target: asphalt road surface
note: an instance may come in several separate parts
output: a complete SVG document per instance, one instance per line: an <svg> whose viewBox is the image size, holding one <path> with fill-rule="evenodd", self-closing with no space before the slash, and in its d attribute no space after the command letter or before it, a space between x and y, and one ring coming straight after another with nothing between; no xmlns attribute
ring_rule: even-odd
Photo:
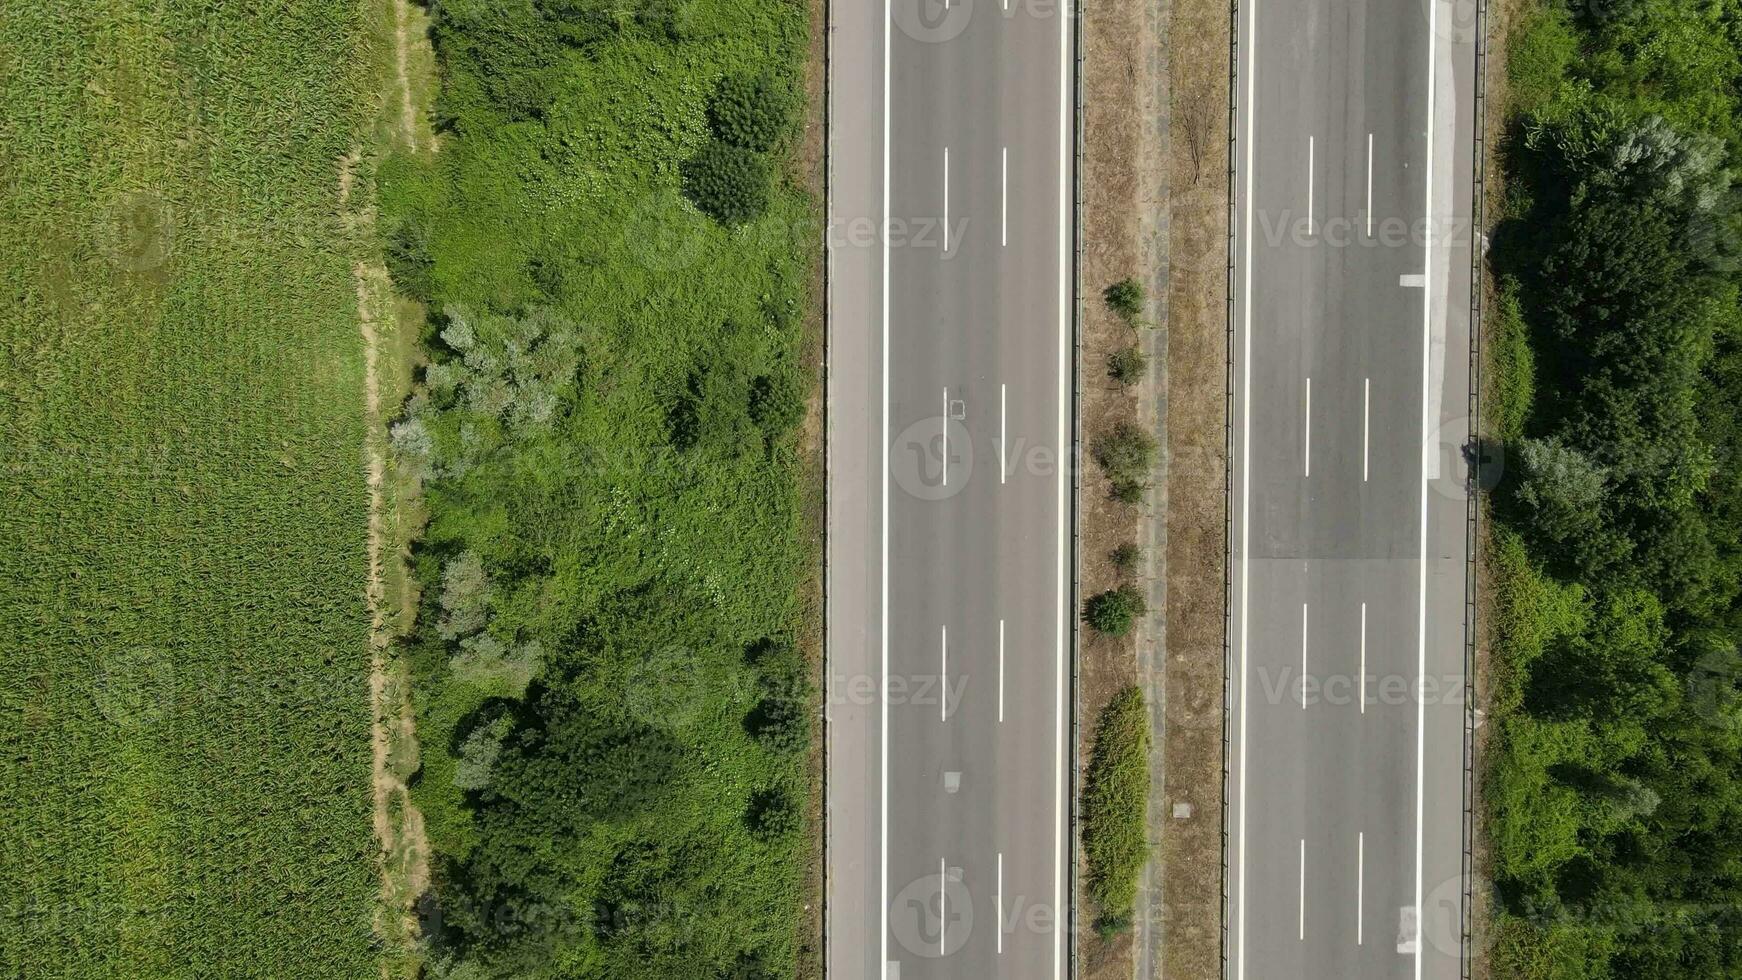
<svg viewBox="0 0 1742 980"><path fill-rule="evenodd" d="M1234 320L1235 379L1226 971L1235 980L1458 977L1462 910L1465 518L1475 21L1469 0L1254 0L1238 10Z"/></svg>
<svg viewBox="0 0 1742 980"><path fill-rule="evenodd" d="M1065 899L1068 827L1068 477L1058 451L1070 445L1070 308L1071 24L1055 4L1012 0L874 0L832 5L828 545L829 691L827 965L832 978L1057 978L1069 964L1058 913Z"/></svg>

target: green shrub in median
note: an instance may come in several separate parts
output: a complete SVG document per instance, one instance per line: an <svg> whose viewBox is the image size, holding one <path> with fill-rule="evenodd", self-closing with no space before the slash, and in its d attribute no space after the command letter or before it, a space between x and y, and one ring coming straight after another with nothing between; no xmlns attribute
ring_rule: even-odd
<svg viewBox="0 0 1742 980"><path fill-rule="evenodd" d="M1137 617L1147 612L1147 604L1143 594L1134 586L1128 584L1094 595L1085 604L1085 621L1095 630L1109 636L1123 636L1129 633Z"/></svg>
<svg viewBox="0 0 1742 980"><path fill-rule="evenodd" d="M1141 380L1148 366L1148 358L1137 346L1133 345L1115 351L1108 356L1108 375L1122 385L1130 386Z"/></svg>
<svg viewBox="0 0 1742 980"><path fill-rule="evenodd" d="M1105 933L1118 931L1129 926L1138 880L1148 858L1147 807L1150 785L1148 761L1150 728L1146 702L1141 691L1133 685L1118 692L1101 713L1086 774L1082 805L1082 836L1087 859L1086 888L1097 913L1096 927Z"/></svg>
<svg viewBox="0 0 1742 980"><path fill-rule="evenodd" d="M1127 278L1109 286L1102 295L1107 305L1129 325L1136 326L1142 314L1145 297L1145 292L1141 284L1134 278Z"/></svg>
<svg viewBox="0 0 1742 980"><path fill-rule="evenodd" d="M1128 421L1118 423L1094 441L1092 449L1094 457L1112 482L1114 497L1130 503L1141 498L1142 489L1146 486L1158 449L1154 436L1134 423Z"/></svg>
<svg viewBox="0 0 1742 980"><path fill-rule="evenodd" d="M1129 572L1143 559L1143 548L1132 542L1123 542L1110 552L1110 558L1116 568L1123 572Z"/></svg>

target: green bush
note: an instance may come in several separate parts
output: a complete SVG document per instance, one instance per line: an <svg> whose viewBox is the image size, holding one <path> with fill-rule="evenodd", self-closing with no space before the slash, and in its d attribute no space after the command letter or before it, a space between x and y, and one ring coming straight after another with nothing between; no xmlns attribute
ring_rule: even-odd
<svg viewBox="0 0 1742 980"><path fill-rule="evenodd" d="M804 415L806 408L806 393L795 372L782 371L760 376L751 383L748 409L751 420L768 435L775 436L797 425Z"/></svg>
<svg viewBox="0 0 1742 980"><path fill-rule="evenodd" d="M1107 287L1102 295L1107 305L1129 325L1136 325L1143 312L1145 297L1145 289L1135 278L1126 278Z"/></svg>
<svg viewBox="0 0 1742 980"><path fill-rule="evenodd" d="M803 816L799 799L784 787L756 792L751 798L746 811L746 820L751 833L761 840L767 841L780 839L795 833L803 826Z"/></svg>
<svg viewBox="0 0 1742 980"><path fill-rule="evenodd" d="M1493 366L1490 415L1497 435L1503 444L1522 439L1534 398L1535 378L1535 361L1519 296L1519 285L1516 278L1507 277L1500 283L1494 308L1489 315L1491 330L1490 362Z"/></svg>
<svg viewBox="0 0 1742 980"><path fill-rule="evenodd" d="M1133 422L1124 421L1117 423L1095 440L1092 449L1093 456L1113 484L1115 497L1130 502L1140 499L1143 489L1147 486L1158 450L1157 441L1153 435Z"/></svg>
<svg viewBox="0 0 1742 980"><path fill-rule="evenodd" d="M1147 355L1133 344L1115 351L1108 358L1108 375L1119 383L1128 386L1143 380L1148 364Z"/></svg>
<svg viewBox="0 0 1742 980"><path fill-rule="evenodd" d="M1134 586L1128 584L1092 596L1085 603L1084 620L1096 631L1109 636L1120 637L1129 633L1137 618L1148 610L1144 594Z"/></svg>
<svg viewBox="0 0 1742 980"><path fill-rule="evenodd" d="M1148 827L1150 720L1143 693L1134 685L1118 692L1103 710L1097 723L1091 755L1085 774L1081 818L1083 845L1087 860L1086 889L1104 933L1129 927L1138 881L1149 856Z"/></svg>
<svg viewBox="0 0 1742 980"><path fill-rule="evenodd" d="M1136 567L1143 557L1143 547L1131 542L1125 542L1117 546L1110 554L1110 558L1117 569L1127 572Z"/></svg>
<svg viewBox="0 0 1742 980"><path fill-rule="evenodd" d="M709 106L710 126L717 140L749 150L764 152L774 149L787 134L792 124L796 100L792 86L771 72L755 76L733 76L722 79Z"/></svg>
<svg viewBox="0 0 1742 980"><path fill-rule="evenodd" d="M760 217L769 206L773 167L765 154L714 140L681 165L684 192L701 211L727 226L741 225Z"/></svg>

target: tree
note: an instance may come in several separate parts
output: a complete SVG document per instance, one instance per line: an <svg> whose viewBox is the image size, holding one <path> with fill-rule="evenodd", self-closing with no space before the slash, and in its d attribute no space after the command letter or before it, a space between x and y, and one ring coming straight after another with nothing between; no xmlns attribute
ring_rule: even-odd
<svg viewBox="0 0 1742 980"><path fill-rule="evenodd" d="M454 785L458 788L471 791L481 790L487 787L504 742L512 727L512 717L503 712L489 722L477 725L462 742L453 778Z"/></svg>
<svg viewBox="0 0 1742 980"><path fill-rule="evenodd" d="M1128 584L1098 594L1088 599L1085 604L1085 621L1097 631L1108 636L1119 637L1129 633L1136 619L1147 611L1147 604L1143 593L1133 586Z"/></svg>
<svg viewBox="0 0 1742 980"><path fill-rule="evenodd" d="M777 840L797 832L802 825L803 820L800 803L790 791L781 786L760 791L752 795L746 810L746 823L752 834L760 840L767 841Z"/></svg>
<svg viewBox="0 0 1742 980"><path fill-rule="evenodd" d="M1136 383L1142 379L1148 365L1148 359L1141 349L1133 345L1118 349L1108 356L1108 375L1122 385L1128 386Z"/></svg>
<svg viewBox="0 0 1742 980"><path fill-rule="evenodd" d="M705 146L680 167L685 193L701 211L727 226L741 225L762 216L769 204L773 170L765 154L716 140Z"/></svg>
<svg viewBox="0 0 1742 980"><path fill-rule="evenodd" d="M1139 497L1148 480L1157 452L1157 442L1152 434L1132 422L1123 421L1117 423L1096 440L1093 446L1093 455L1113 484L1115 496L1122 490L1133 491Z"/></svg>
<svg viewBox="0 0 1742 980"><path fill-rule="evenodd" d="M1110 554L1110 558L1114 566L1121 571L1127 572L1134 568L1143 558L1143 547L1131 542L1124 542L1117 546Z"/></svg>
<svg viewBox="0 0 1742 980"><path fill-rule="evenodd" d="M709 105L708 113L711 128L716 138L725 143L748 150L763 152L773 149L787 133L791 124L795 100L792 87L772 72L754 76L731 76L721 80Z"/></svg>
<svg viewBox="0 0 1742 980"><path fill-rule="evenodd" d="M1553 437L1542 439L1523 439L1513 451L1521 471L1512 485L1511 503L1513 520L1537 548L1586 573L1597 571L1626 556L1632 544L1612 527L1606 512L1608 472L1584 454Z"/></svg>
<svg viewBox="0 0 1742 980"><path fill-rule="evenodd" d="M1107 287L1103 295L1105 303L1129 325L1135 326L1142 313L1145 300L1145 292L1142 285L1134 278L1126 278Z"/></svg>
<svg viewBox="0 0 1742 980"><path fill-rule="evenodd" d="M440 606L444 612L438 625L438 632L443 639L452 640L475 633L485 626L490 612L491 583L481 559L474 551L466 550L442 568Z"/></svg>

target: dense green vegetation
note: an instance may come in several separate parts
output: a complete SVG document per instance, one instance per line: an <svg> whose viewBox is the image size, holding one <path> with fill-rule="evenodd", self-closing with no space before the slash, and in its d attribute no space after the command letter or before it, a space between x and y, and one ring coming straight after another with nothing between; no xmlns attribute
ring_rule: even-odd
<svg viewBox="0 0 1742 980"><path fill-rule="evenodd" d="M1086 889L1097 914L1096 927L1104 933L1126 928L1130 924L1138 880L1148 859L1147 808L1150 783L1149 768L1150 719L1143 693L1133 685L1118 692L1103 710L1096 727L1094 745L1085 776L1080 823L1085 854L1087 858Z"/></svg>
<svg viewBox="0 0 1742 980"><path fill-rule="evenodd" d="M393 430L400 457L423 468L431 518L415 558L425 591L415 649L423 765L416 788L436 855L435 972L451 977L788 977L810 958L802 910L809 808L805 758L816 720L814 689L798 646L807 622L801 596L811 554L801 519L799 423L811 383L802 358L816 204L785 177L808 15L797 1L453 0L434 9L445 143L433 167L406 160L388 166L383 213L398 283L431 302L430 368Z"/></svg>
<svg viewBox="0 0 1742 980"><path fill-rule="evenodd" d="M1142 592L1133 585L1126 584L1098 593L1085 601L1084 619L1092 628L1105 635L1117 637L1127 635L1135 624L1136 619L1147 611L1147 604ZM1120 562L1116 554L1115 559L1116 566L1122 571L1128 571L1135 558L1128 563Z"/></svg>
<svg viewBox="0 0 1742 980"><path fill-rule="evenodd" d="M0 972L16 977L288 977L348 980L378 973L369 922L379 883L372 859L365 544L363 356L351 264L363 253L339 220L339 160L365 137L384 54L367 4L309 0L294 4L7 4L0 21L0 352L0 435L6 470L0 481L0 664Z"/></svg>
<svg viewBox="0 0 1742 980"><path fill-rule="evenodd" d="M1737 697L1742 671L1742 475L1733 464L1742 448L1742 316L1738 306L1738 204L1732 184L1741 155L1742 5L1730 0L1623 0L1572 4L1548 2L1531 10L1511 40L1506 199L1492 254L1502 287L1490 315L1495 386L1489 415L1508 460L1490 558L1495 586L1494 726L1486 795L1497 902L1493 955L1498 976L1527 978L1705 978L1742 976L1742 718Z"/></svg>

